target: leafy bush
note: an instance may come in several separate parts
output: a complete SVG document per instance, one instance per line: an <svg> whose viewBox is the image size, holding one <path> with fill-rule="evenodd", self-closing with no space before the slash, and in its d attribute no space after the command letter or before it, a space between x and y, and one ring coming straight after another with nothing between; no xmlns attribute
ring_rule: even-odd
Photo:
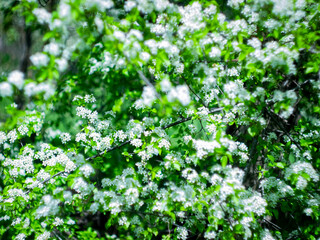
<svg viewBox="0 0 320 240"><path fill-rule="evenodd" d="M313 0L232 0L226 1L108 0L68 0L52 1L43 7L35 0L9 1L0 6L4 15L3 24L17 18L34 42L29 54L20 70L4 71L0 77L0 102L1 107L0 156L0 233L1 239L257 239L316 239L320 237L319 213L320 199L319 191L320 73L320 4ZM12 30L8 27L2 30L7 34Z"/></svg>

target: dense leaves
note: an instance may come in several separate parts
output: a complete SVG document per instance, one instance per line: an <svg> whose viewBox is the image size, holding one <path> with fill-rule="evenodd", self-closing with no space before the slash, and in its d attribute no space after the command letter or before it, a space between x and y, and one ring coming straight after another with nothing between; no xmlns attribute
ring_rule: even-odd
<svg viewBox="0 0 320 240"><path fill-rule="evenodd" d="M23 35L23 56L17 60L17 50L7 51L0 78L0 233L1 239L268 239L318 239L320 235L319 155L320 39L319 2L310 0L193 1L141 0L59 0L46 3L30 0L1 2L3 42L9 48L17 45L17 31Z"/></svg>

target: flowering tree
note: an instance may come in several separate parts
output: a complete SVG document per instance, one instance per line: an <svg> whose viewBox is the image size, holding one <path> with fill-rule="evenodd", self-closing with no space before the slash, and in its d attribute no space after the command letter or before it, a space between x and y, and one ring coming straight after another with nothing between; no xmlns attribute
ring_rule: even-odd
<svg viewBox="0 0 320 240"><path fill-rule="evenodd" d="M53 1L44 8L44 1L27 0L19 2L9 1L2 6L2 11L20 19L31 36L36 33L44 40L31 48L22 69L3 73L0 77L1 130L0 135L0 239L6 239L265 239L316 239L320 237L319 215L320 211L319 177L320 85L320 6L317 0L236 0L222 1L112 0L69 0Z"/></svg>

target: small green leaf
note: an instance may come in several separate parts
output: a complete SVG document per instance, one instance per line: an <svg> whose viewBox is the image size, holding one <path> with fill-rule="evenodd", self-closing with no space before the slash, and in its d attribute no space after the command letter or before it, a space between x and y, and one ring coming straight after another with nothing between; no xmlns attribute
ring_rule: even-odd
<svg viewBox="0 0 320 240"><path fill-rule="evenodd" d="M289 156L289 160L292 164L293 163L295 162L295 158L293 154L291 152Z"/></svg>
<svg viewBox="0 0 320 240"><path fill-rule="evenodd" d="M273 163L275 160L275 158L271 155L267 155L268 159L270 159Z"/></svg>
<svg viewBox="0 0 320 240"><path fill-rule="evenodd" d="M279 216L279 214L278 210L274 209L272 211L273 213L273 215L277 220Z"/></svg>
<svg viewBox="0 0 320 240"><path fill-rule="evenodd" d="M256 129L254 127L250 127L248 130L248 132L250 135L250 136L254 137L257 133Z"/></svg>
<svg viewBox="0 0 320 240"><path fill-rule="evenodd" d="M177 162L176 161L173 165L176 170L179 171L180 171L181 168L179 163Z"/></svg>
<svg viewBox="0 0 320 240"><path fill-rule="evenodd" d="M280 162L278 162L274 165L281 169L284 169L285 166L284 163Z"/></svg>
<svg viewBox="0 0 320 240"><path fill-rule="evenodd" d="M220 159L222 167L226 167L228 162L228 158L225 156L224 156Z"/></svg>

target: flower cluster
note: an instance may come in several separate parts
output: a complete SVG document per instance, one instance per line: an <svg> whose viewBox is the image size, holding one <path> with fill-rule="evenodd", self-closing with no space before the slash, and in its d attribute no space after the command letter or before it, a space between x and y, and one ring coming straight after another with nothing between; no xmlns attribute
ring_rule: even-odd
<svg viewBox="0 0 320 240"><path fill-rule="evenodd" d="M62 0L50 6L50 11L40 8L36 0L15 3L14 9L1 5L0 11L6 10L6 19L18 18L11 23L25 23L27 29L22 40L35 39L40 34L46 43L30 47L28 41L19 69L0 75L0 199L1 225L0 238L25 239L103 238L108 239L186 239L194 237L210 239L316 239L320 237L317 221L320 217L318 137L320 131L319 110L320 87L319 68L319 5L316 1L295 0L259 0L253 1L229 0L224 3L197 1L137 0L123 1L101 0ZM15 34L14 28L7 36Z"/></svg>

